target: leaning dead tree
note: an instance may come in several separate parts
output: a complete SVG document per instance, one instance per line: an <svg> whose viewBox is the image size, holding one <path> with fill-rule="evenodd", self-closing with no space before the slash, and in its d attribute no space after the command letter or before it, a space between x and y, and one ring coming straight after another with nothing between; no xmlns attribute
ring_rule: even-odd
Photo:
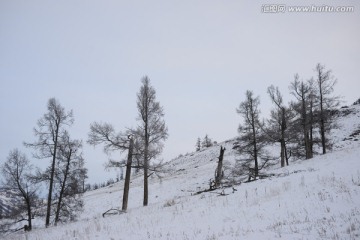
<svg viewBox="0 0 360 240"><path fill-rule="evenodd" d="M88 135L88 143L94 146L102 144L105 153L110 153L111 151L118 150L122 152L128 149L128 156L126 166L126 173L124 187L123 197L122 212L127 210L129 191L130 185L130 180L133 151L134 140L132 135L128 135L126 139L126 134L120 133L116 134L114 129L112 125L107 123L98 123L96 122L90 125L90 132ZM120 166L120 163L116 162L110 160L110 164L114 166Z"/></svg>
<svg viewBox="0 0 360 240"><path fill-rule="evenodd" d="M221 146L220 150L220 154L218 158L219 159L217 168L215 172L215 188L219 187L221 183L221 181L224 175L223 168L223 159L224 153L226 149L227 148L225 148Z"/></svg>
<svg viewBox="0 0 360 240"><path fill-rule="evenodd" d="M127 156L126 171L125 178L124 189L123 198L122 211L126 211L127 209L128 203L128 199L130 184L131 169L132 165L133 147L134 144L133 135L128 135L129 143L128 158Z"/></svg>
<svg viewBox="0 0 360 240"><path fill-rule="evenodd" d="M210 192L219 188L221 184L221 180L222 180L224 176L223 165L223 158L226 148L225 148L221 146L220 150L220 154L218 158L219 159L215 172L215 179L212 179L212 177L209 181L209 188L207 189L196 192L195 194L200 194L206 192ZM224 195L224 193L219 193L220 195Z"/></svg>

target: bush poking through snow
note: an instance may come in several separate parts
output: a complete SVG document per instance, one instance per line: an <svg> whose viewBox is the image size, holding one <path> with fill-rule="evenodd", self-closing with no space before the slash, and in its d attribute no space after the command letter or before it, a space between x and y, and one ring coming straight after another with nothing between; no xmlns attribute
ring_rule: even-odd
<svg viewBox="0 0 360 240"><path fill-rule="evenodd" d="M164 207L170 207L176 204L175 200L173 198L172 200L168 200L164 205Z"/></svg>

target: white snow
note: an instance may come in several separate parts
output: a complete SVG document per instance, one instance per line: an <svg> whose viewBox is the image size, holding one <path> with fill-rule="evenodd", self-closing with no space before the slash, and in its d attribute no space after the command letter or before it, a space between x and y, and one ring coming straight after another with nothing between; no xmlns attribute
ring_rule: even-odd
<svg viewBox="0 0 360 240"><path fill-rule="evenodd" d="M43 228L43 218L36 221L35 229L29 233L19 233L8 235L5 239L60 239L64 240L75 239L165 239L207 239L211 240L242 239L360 239L360 159L359 136L348 138L356 129L360 129L360 106L351 106L356 112L339 118L340 129L333 132L334 150L326 155L320 155L308 160L291 161L290 166L283 168L276 167L266 172L275 174L274 177L234 186L238 190L233 192L232 188L223 189L227 196L219 196L220 190L195 195L191 193L208 188L210 178L214 178L214 174L221 145L226 147L224 159L230 163L234 163L236 156L232 148L233 141L229 141L199 152L178 158L167 164L173 170L166 174L163 179L151 178L149 189L150 193L149 206L142 207L142 175L132 176L128 212L103 218L102 213L111 208L121 208L123 181L108 187L88 192L84 195L85 209L78 221L55 227Z"/></svg>

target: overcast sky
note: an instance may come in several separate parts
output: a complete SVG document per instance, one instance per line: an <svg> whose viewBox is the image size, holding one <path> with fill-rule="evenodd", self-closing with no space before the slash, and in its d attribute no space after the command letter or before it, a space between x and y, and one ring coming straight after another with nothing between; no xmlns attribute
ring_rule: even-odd
<svg viewBox="0 0 360 240"><path fill-rule="evenodd" d="M103 164L107 158L100 147L94 148L87 145L86 141L90 123L97 121L112 123L118 130L136 126L136 94L140 88L142 76L148 75L157 93L157 97L163 107L169 132L162 158L167 160L195 149L196 138L208 134L214 140L220 142L236 136L238 124L242 120L235 110L245 97L245 90L253 90L259 97L264 118L272 107L265 90L270 84L278 85L288 102L292 99L287 88L297 72L304 81L315 75L314 70L316 64L320 62L333 72L338 81L334 94L345 96L343 105L350 104L360 97L360 1L291 1L293 5L355 6L353 13L262 13L261 9L265 1L218 0L140 1L101 0L35 1L0 0L0 163L4 162L10 150L17 148L31 155L31 151L22 145L23 141L35 141L32 129L36 126L36 122L46 111L47 100L55 96L67 110L73 109L76 120L71 132L73 137L83 139L85 156L91 183L103 181L116 175L103 171ZM34 159L37 164L47 166L51 161Z"/></svg>

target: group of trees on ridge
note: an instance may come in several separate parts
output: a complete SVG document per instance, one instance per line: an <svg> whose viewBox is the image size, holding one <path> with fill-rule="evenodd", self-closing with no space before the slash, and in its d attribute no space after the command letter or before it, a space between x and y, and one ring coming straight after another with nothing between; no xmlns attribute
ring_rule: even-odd
<svg viewBox="0 0 360 240"><path fill-rule="evenodd" d="M298 74L294 75L294 79L290 84L289 89L291 94L296 99L285 105L283 100L283 96L278 87L272 85L268 87L267 92L272 102L274 107L271 111L270 116L268 120L261 120L259 107L260 103L259 97L255 97L252 91L246 91L246 97L237 109L237 113L241 115L243 120L238 129L239 135L236 147L239 154L239 160L235 171L239 174L248 173L250 178L256 179L259 175L259 171L277 159L268 154L265 147L270 143L278 143L280 147L280 161L281 167L288 165L290 156L298 157L308 159L312 158L315 152L315 146L321 149L321 154L326 154L327 150L331 148L331 143L328 137L330 130L335 127L332 119L333 115L332 112L339 105L340 101L339 96L332 96L336 82L331 70L326 70L324 65L318 63L315 68L316 76L305 81L300 79Z"/></svg>

